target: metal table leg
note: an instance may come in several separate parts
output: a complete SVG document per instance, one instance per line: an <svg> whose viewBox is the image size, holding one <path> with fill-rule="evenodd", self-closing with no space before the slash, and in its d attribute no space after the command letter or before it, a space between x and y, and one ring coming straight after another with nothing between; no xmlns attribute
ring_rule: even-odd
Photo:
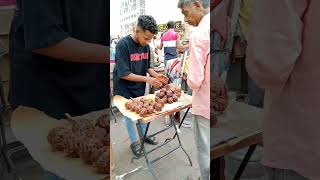
<svg viewBox="0 0 320 180"><path fill-rule="evenodd" d="M179 143L179 145L186 155L188 157L190 165L192 166L192 162L190 156L189 155L184 148L181 143L180 136L179 138L178 130L176 126L175 121L176 120L172 119L173 125L175 129L176 132L174 138L176 135ZM181 126L181 123L180 124Z"/></svg>
<svg viewBox="0 0 320 180"><path fill-rule="evenodd" d="M211 178L215 180L225 180L224 170L225 168L225 163L224 156L217 158L212 160L211 163L212 172L211 173Z"/></svg>
<svg viewBox="0 0 320 180"><path fill-rule="evenodd" d="M142 155L144 156L148 167L154 178L157 179L157 178L153 169L151 166L152 166L152 164L158 161L164 157L172 153L176 150L180 148L181 148L188 158L190 164L192 167L192 162L190 157L189 155L183 147L178 133L178 128L172 116L170 116L171 120L171 124L170 127L166 128L151 135L147 135L149 129L150 123L151 122L147 123L146 131L143 135L140 127L141 122L139 119L137 124L136 124L139 135L140 140L141 144L141 148L138 157L133 157L132 159L132 163L134 159L139 159L141 156ZM175 148L167 153L151 161L148 158L148 154L158 149L175 139L173 138L172 138L169 140L167 140L163 143L152 149L148 151L146 151L145 146L145 141L147 137L152 137L165 131L171 128L174 127L176 136L178 140L179 145Z"/></svg>
<svg viewBox="0 0 320 180"><path fill-rule="evenodd" d="M2 157L3 158L8 171L10 173L12 169L11 166L9 159L7 155L8 154L7 151L7 145L5 132L4 121L2 115L0 115L0 124L1 138L1 142L0 157Z"/></svg>
<svg viewBox="0 0 320 180"><path fill-rule="evenodd" d="M141 156L142 155L144 156L147 164L148 168L155 179L157 179L155 174L151 166L151 164L147 156L147 153L145 149L145 140L147 136L148 130L150 125L150 121L147 125L146 130L144 134L142 134L141 127L141 123L139 119L137 124L136 122L137 129L139 136L141 144L141 145L138 157L133 157L132 159L132 163L134 159L139 159Z"/></svg>
<svg viewBox="0 0 320 180"><path fill-rule="evenodd" d="M180 128L178 129L180 129L188 113L190 109L191 108L188 108L183 117L178 127ZM168 141L172 139L176 139L175 138L177 135L177 130L175 134L172 138L168 138L164 141ZM172 118L171 115L170 118Z"/></svg>
<svg viewBox="0 0 320 180"><path fill-rule="evenodd" d="M238 169L236 174L233 179L234 180L239 180L241 176L244 171L246 166L247 166L248 162L250 159L252 155L256 148L257 144L250 146L243 160L240 165L239 169Z"/></svg>
<svg viewBox="0 0 320 180"><path fill-rule="evenodd" d="M21 179L17 174L15 169L14 166L13 162L12 162L10 157L11 155L9 157L8 147L6 139L5 129L4 120L2 114L4 112L0 112L1 113L0 118L0 130L1 140L0 155L0 159L3 159L5 163L6 168L8 172L14 175L15 180L19 180ZM5 111L4 113L6 113Z"/></svg>
<svg viewBox="0 0 320 180"><path fill-rule="evenodd" d="M8 120L8 106L6 102L5 96L3 88L3 83L1 75L0 76L0 137L1 144L0 151L0 159L3 158L6 167L8 172L9 173L13 174L15 179L17 180L21 179L17 174L15 170L14 165L9 155L8 148L5 131L5 120Z"/></svg>

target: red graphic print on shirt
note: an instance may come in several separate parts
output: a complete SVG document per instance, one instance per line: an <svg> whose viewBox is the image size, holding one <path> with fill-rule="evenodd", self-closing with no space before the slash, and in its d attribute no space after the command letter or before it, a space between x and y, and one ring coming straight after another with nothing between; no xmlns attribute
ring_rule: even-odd
<svg viewBox="0 0 320 180"><path fill-rule="evenodd" d="M148 53L142 53L138 54L131 54L130 56L130 60L133 61L148 60L149 56Z"/></svg>

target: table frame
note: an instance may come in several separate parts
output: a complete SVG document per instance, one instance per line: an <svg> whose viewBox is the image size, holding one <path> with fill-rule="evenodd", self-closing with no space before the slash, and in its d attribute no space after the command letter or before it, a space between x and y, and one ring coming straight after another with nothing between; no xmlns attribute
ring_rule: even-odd
<svg viewBox="0 0 320 180"><path fill-rule="evenodd" d="M7 106L3 87L3 81L0 73L0 137L0 160L4 160L5 165L8 172L13 174L15 179L18 180L22 179L17 175L16 168L15 170L14 165L11 159L11 156L9 152L9 148L7 142L7 140L5 132L5 120L8 120L8 104Z"/></svg>
<svg viewBox="0 0 320 180"><path fill-rule="evenodd" d="M132 161L130 162L133 162L133 160L141 158L142 156L145 158L148 168L152 174L155 179L158 179L155 174L154 169L153 171L152 165L156 162L172 153L181 148L186 155L188 159L191 166L192 166L192 162L190 156L184 148L181 143L181 140L179 135L181 126L186 117L186 116L192 106L188 105L168 112L165 114L169 115L171 121L170 126L150 135L147 136L149 137L153 137L170 129L173 127L175 130L175 135L171 138L167 138L163 143L152 149L148 151L146 151L145 146L145 139L146 139L149 127L152 121L151 122L150 118L145 119L145 121L141 120L137 120L136 126L138 131L141 144L141 148L138 157L132 157ZM148 154L162 147L175 139L176 136L179 144L179 145L172 150L161 156L151 161L148 158ZM184 109L187 108L187 110L184 115L179 125L179 127L176 123L174 117L171 115ZM142 122L146 122L147 126L146 131L143 135L140 128L141 123L144 123Z"/></svg>
<svg viewBox="0 0 320 180"><path fill-rule="evenodd" d="M237 150L239 150L243 148L249 147L249 148L237 171L233 179L234 180L239 180L247 165L249 161L257 146L257 145L262 144L262 132L258 132L254 134L244 138L245 137L235 138L236 139L240 139L239 142L229 145L231 144L226 143L215 146L211 149L211 159L213 162L218 168L214 169L213 170L216 179L224 180L224 175L222 170L224 167L224 156Z"/></svg>

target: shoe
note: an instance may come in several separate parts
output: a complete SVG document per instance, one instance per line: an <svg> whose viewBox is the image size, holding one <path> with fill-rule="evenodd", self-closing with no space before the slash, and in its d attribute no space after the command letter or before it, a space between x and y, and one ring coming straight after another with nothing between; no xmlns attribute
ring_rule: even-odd
<svg viewBox="0 0 320 180"><path fill-rule="evenodd" d="M147 143L153 145L157 145L158 143L158 141L156 137L147 137L145 141Z"/></svg>
<svg viewBox="0 0 320 180"><path fill-rule="evenodd" d="M137 141L133 143L130 145L130 147L134 155L137 157L139 156L139 154L141 147L140 143Z"/></svg>

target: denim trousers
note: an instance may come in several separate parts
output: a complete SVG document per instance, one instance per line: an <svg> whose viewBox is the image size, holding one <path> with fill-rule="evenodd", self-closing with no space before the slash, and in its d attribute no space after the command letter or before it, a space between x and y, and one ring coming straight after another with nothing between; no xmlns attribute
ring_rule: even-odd
<svg viewBox="0 0 320 180"><path fill-rule="evenodd" d="M136 142L139 139L137 135L135 126L135 122L133 122L130 118L126 117L124 118L127 129L131 142L132 143ZM140 126L142 134L143 136L146 131L146 126L148 125L140 123L142 124Z"/></svg>

